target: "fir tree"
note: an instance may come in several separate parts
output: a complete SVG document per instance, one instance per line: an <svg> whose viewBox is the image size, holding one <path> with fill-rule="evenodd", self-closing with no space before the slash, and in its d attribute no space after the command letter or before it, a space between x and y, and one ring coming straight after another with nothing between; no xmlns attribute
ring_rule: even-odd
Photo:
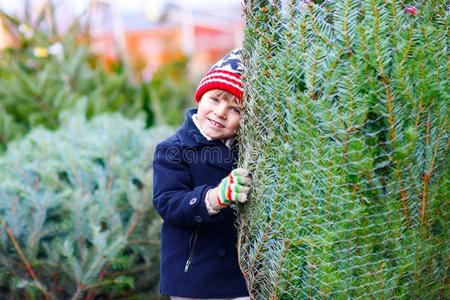
<svg viewBox="0 0 450 300"><path fill-rule="evenodd" d="M75 33L68 33L62 40L53 41L42 32L34 31L33 36L28 39L24 37L20 48L5 51L0 62L0 120L0 150L4 150L9 141L22 136L34 127L40 125L50 129L57 129L60 124L58 118L60 112L75 107L78 100L85 98L87 102L86 114L90 118L95 115L106 112L119 111L129 117L134 117L141 113L145 103L144 93L139 84L132 83L125 72L108 73L98 61L88 47L75 41Z"/></svg>
<svg viewBox="0 0 450 300"><path fill-rule="evenodd" d="M424 1L416 6L409 5L407 1L356 0L334 1L274 1L248 0L244 8L247 21L244 50L246 93L246 105L241 134L242 146L241 165L250 169L254 176L251 200L240 212L240 232L239 243L241 267L253 299L443 299L449 297L448 280L448 130L449 92L448 33L449 12L445 1Z"/></svg>
<svg viewBox="0 0 450 300"><path fill-rule="evenodd" d="M158 286L159 262L159 231L161 222L151 205L151 164L152 152L158 142L173 132L168 128L156 128L145 130L143 120L128 120L118 114L97 116L87 123L84 109L80 112L66 114L62 127L54 132L41 128L35 129L22 140L11 143L0 162L0 299L90 299L102 295L108 298L125 299L156 299Z"/></svg>

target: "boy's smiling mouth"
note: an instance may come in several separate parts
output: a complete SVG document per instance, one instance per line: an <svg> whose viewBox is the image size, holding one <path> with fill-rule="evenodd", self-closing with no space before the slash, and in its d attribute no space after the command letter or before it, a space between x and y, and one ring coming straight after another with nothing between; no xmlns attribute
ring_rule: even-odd
<svg viewBox="0 0 450 300"><path fill-rule="evenodd" d="M215 127L220 128L225 128L225 126L220 123L217 122L209 118L207 118L210 123L211 124Z"/></svg>

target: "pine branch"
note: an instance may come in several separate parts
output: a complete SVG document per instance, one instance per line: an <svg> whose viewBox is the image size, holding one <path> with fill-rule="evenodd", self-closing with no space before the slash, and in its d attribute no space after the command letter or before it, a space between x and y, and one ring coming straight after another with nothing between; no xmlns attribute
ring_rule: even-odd
<svg viewBox="0 0 450 300"><path fill-rule="evenodd" d="M16 251L24 265L28 273L32 279L36 286L42 293L45 299L48 300L52 299L51 294L48 293L45 288L40 282L31 265L23 253L12 231L7 225L5 221L1 216L0 218L0 222L5 230L13 245Z"/></svg>
<svg viewBox="0 0 450 300"><path fill-rule="evenodd" d="M434 167L437 157L439 147L441 139L442 139L444 134L444 130L447 125L447 115L444 120L440 129L434 149L429 169L425 173L422 178L423 184L421 196L422 204L420 212L421 216L421 225L424 226L425 220L425 214L427 202L427 195L429 182L433 175ZM448 142L444 151L446 154L449 147L450 142ZM429 122L427 122L427 131L429 134Z"/></svg>

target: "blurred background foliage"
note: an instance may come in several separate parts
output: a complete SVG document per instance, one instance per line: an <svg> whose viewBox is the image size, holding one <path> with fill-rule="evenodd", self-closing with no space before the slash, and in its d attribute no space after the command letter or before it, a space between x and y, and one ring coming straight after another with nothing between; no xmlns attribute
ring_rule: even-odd
<svg viewBox="0 0 450 300"><path fill-rule="evenodd" d="M187 57L182 57L175 60L156 71L150 83L150 87L153 111L155 112L155 121L159 124L179 125L185 115L181 114L189 107L193 106L193 95L195 88L194 83L186 78L186 74L188 69L188 63L189 61Z"/></svg>
<svg viewBox="0 0 450 300"><path fill-rule="evenodd" d="M0 11L0 262L0 299L157 299L159 275L159 237L160 219L151 206L151 160L155 145L174 131L168 125L181 124L186 109L194 105L193 96L195 85L188 75L189 57L182 56L156 70L151 79L144 82L130 66L121 61L105 62L91 51L89 31L77 20L61 35L51 17L40 17L34 25Z"/></svg>
<svg viewBox="0 0 450 300"><path fill-rule="evenodd" d="M88 119L105 112L120 112L125 116L131 118L143 115L146 121L146 126L150 127L156 123L176 125L182 121L186 109L193 105L194 84L188 76L187 66L189 61L188 57L181 57L155 71L154 77L147 82L138 79L130 68L120 61L112 62L108 66L88 48L90 39L86 29L76 20L63 35L57 34L50 18L40 18L38 26L27 24L0 11L0 17L4 34L9 36L9 46L0 51L0 152L4 151L9 141L19 138L36 126L43 126L49 129L56 129L60 126L59 114L63 111L72 109L80 99L86 99L87 106L86 113Z"/></svg>
<svg viewBox="0 0 450 300"><path fill-rule="evenodd" d="M162 126L145 129L144 119L126 119L119 113L99 115L88 121L85 117L86 101L81 100L74 111L61 115L62 123L59 129L54 131L43 128L34 128L25 138L10 143L7 151L0 159L0 243L0 299L96 299L101 296L105 299L155 299L158 293L159 263L159 235L161 220L151 205L152 175L151 163L156 143L172 134L172 128Z"/></svg>

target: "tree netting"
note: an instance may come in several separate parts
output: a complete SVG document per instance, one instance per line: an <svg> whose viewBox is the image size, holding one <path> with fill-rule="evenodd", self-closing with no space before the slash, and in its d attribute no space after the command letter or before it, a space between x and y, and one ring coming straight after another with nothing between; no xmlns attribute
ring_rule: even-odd
<svg viewBox="0 0 450 300"><path fill-rule="evenodd" d="M448 140L449 90L448 32L449 14L446 1L419 1L416 6L408 6L408 1L371 0L315 1L249 1L245 3L244 12L247 20L244 49L246 99L241 131L241 166L248 167L254 176L250 202L240 209L239 238L240 265L253 299L449 299L449 247Z"/></svg>

